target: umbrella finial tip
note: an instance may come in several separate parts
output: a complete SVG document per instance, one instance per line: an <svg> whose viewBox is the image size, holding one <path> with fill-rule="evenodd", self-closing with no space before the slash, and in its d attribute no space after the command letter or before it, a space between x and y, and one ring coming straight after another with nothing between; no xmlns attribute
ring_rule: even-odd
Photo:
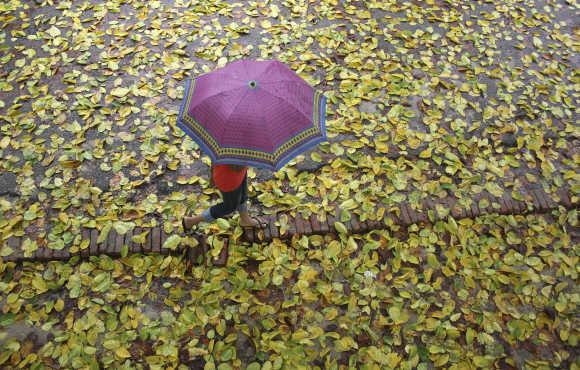
<svg viewBox="0 0 580 370"><path fill-rule="evenodd" d="M257 87L258 83L257 85L257 81L253 80L251 80L251 82L250 80L248 84L249 86L249 87L253 89Z"/></svg>

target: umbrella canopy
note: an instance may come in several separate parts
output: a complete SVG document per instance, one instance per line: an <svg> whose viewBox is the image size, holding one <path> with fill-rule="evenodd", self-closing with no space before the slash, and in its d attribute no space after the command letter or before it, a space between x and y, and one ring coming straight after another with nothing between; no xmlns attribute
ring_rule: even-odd
<svg viewBox="0 0 580 370"><path fill-rule="evenodd" d="M214 164L237 164L277 170L297 155L326 139L325 118L326 99L322 93L314 89L286 65L278 61L254 61L244 60L231 63L222 68L187 81L184 95L177 123L211 158Z"/></svg>

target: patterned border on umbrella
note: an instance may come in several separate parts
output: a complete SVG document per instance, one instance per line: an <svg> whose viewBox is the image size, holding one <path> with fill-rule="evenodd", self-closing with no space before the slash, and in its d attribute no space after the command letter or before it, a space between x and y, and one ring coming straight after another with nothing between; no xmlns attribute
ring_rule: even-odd
<svg viewBox="0 0 580 370"><path fill-rule="evenodd" d="M188 96L182 102L177 123L210 157L215 164L239 164L243 165L251 163L258 167L279 169L293 158L297 154L326 140L325 118L326 106L326 98L320 91L315 91L313 102L313 120L314 126L301 132L281 146L273 153L243 148L220 148L214 138L192 117L186 111L186 107L189 107L195 88L195 79L186 81L185 92ZM218 159L226 155L230 158ZM232 157L240 159L238 160L232 159Z"/></svg>

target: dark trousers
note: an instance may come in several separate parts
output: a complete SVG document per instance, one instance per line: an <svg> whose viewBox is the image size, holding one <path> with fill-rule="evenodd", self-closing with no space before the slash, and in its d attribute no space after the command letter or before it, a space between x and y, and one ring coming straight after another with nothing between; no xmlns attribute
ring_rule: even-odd
<svg viewBox="0 0 580 370"><path fill-rule="evenodd" d="M234 190L229 192L221 192L222 196L222 202L216 205L212 206L209 210L209 216L211 216L211 220L207 220L208 217L206 217L206 221L210 221L213 219L222 218L237 210L243 212L247 210L247 206L246 203L248 199L247 180L247 176L245 176L240 186Z"/></svg>

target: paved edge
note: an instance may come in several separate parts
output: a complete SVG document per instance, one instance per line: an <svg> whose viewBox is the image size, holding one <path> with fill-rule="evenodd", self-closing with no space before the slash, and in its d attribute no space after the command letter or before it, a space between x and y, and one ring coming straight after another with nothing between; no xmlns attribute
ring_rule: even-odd
<svg viewBox="0 0 580 370"><path fill-rule="evenodd" d="M396 225L407 227L413 224L433 223L451 216L455 219L474 218L488 214L513 215L538 214L547 213L559 208L572 209L578 208L580 199L571 193L570 189L562 188L555 193L557 200L539 188L528 188L520 201L506 193L501 197L496 197L484 191L471 199L471 204L460 204L458 200L452 197L436 199L427 199L423 201L420 209L414 209L409 202L401 203L386 210L383 220L360 219L358 215L351 213L351 219L343 223L349 234L358 234L383 229L388 225ZM136 228L123 236L111 229L99 244L100 230L83 228L81 232L83 240L89 240L84 249L73 252L66 250L53 250L46 247L46 243L41 243L38 249L30 256L25 256L21 247L22 237L11 236L1 243L11 248L13 253L2 258L4 262L67 260L75 256L83 258L105 254L114 257L120 257L123 246L127 245L127 253L155 253L167 255L184 255L184 248L170 250L162 247L163 243L169 236L161 227L147 228ZM244 239L249 242L268 242L276 238L290 239L296 235L323 235L329 233L336 233L334 222L340 220L338 207L333 214L326 214L326 220L314 215L307 219L299 214L295 217L288 215L288 227L283 229L276 223L281 215L267 217L269 227L262 229L245 228ZM186 248L185 255L188 260L197 259L200 253L193 251L200 248ZM136 243L131 236L149 231L142 244ZM199 246L205 246L205 236L197 236Z"/></svg>

